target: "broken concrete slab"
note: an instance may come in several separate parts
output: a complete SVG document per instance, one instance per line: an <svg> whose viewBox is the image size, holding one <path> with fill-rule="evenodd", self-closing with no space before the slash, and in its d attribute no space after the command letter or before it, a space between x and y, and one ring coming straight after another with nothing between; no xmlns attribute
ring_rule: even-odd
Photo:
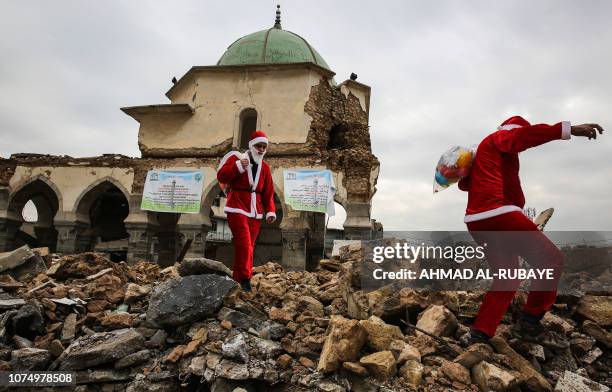
<svg viewBox="0 0 612 392"><path fill-rule="evenodd" d="M396 340L402 340L404 336L399 327L394 325L387 324L381 319L375 316L371 316L369 319L360 321L361 326L366 330L367 338L366 344L375 351L382 351L389 350L390 343Z"/></svg>
<svg viewBox="0 0 612 392"><path fill-rule="evenodd" d="M358 320L350 320L341 316L335 315L331 319L328 329L326 340L323 346L318 365L317 370L323 373L330 373L336 371L343 362L354 362L358 357L359 352L366 341L367 337L367 333Z"/></svg>
<svg viewBox="0 0 612 392"><path fill-rule="evenodd" d="M551 330L565 335L570 333L574 331L574 326L564 319L550 312L546 312L541 322L543 326Z"/></svg>
<svg viewBox="0 0 612 392"><path fill-rule="evenodd" d="M595 322L604 328L612 326L612 296L598 296L588 295L581 298L581 299L575 311L578 314Z"/></svg>
<svg viewBox="0 0 612 392"><path fill-rule="evenodd" d="M595 382L572 372L566 370L563 374L561 378L558 380L554 390L556 392L609 392L610 388L601 384Z"/></svg>
<svg viewBox="0 0 612 392"><path fill-rule="evenodd" d="M461 354L454 359L454 362L458 363L469 369L480 362L489 360L493 354L493 349L487 344L480 343L469 346L466 351Z"/></svg>
<svg viewBox="0 0 612 392"><path fill-rule="evenodd" d="M0 273L12 269L25 263L29 259L35 256L35 253L26 245L9 252L0 253Z"/></svg>
<svg viewBox="0 0 612 392"><path fill-rule="evenodd" d="M237 283L230 278L212 274L205 275L194 275L168 280L155 288L150 298L147 313L147 320L163 326L177 326L213 315L221 306L227 296L238 287Z"/></svg>
<svg viewBox="0 0 612 392"><path fill-rule="evenodd" d="M416 386L421 383L424 370L424 366L420 362L413 360L408 360L399 370L398 375L404 379L408 383Z"/></svg>
<svg viewBox="0 0 612 392"><path fill-rule="evenodd" d="M77 370L87 368L118 360L134 352L141 350L144 345L144 339L141 334L132 328L96 333L90 336L83 336L74 341L66 350L62 359L60 367L61 370Z"/></svg>
<svg viewBox="0 0 612 392"><path fill-rule="evenodd" d="M225 358L234 359L239 360L244 363L248 362L249 358L248 349L245 337L241 332L237 334L229 337L223 342L222 347L222 353Z"/></svg>
<svg viewBox="0 0 612 392"><path fill-rule="evenodd" d="M92 281L108 273L113 271L113 268L105 268L107 269L103 269L96 273L88 276L85 278L87 282L88 281Z"/></svg>
<svg viewBox="0 0 612 392"><path fill-rule="evenodd" d="M26 301L21 298L11 298L7 299L0 299L0 310L14 309L22 306L25 305Z"/></svg>
<svg viewBox="0 0 612 392"><path fill-rule="evenodd" d="M582 326L583 331L594 338L599 342L609 349L612 349L612 334L604 329L595 322L589 320L585 320Z"/></svg>
<svg viewBox="0 0 612 392"><path fill-rule="evenodd" d="M458 325L457 319L451 311L442 305L432 305L420 314L416 326L417 327L436 336L452 336ZM423 334L417 331L417 337Z"/></svg>
<svg viewBox="0 0 612 392"><path fill-rule="evenodd" d="M117 369L129 368L147 361L151 358L151 354L150 350L144 349L131 354L127 355L119 360L114 364L114 368Z"/></svg>
<svg viewBox="0 0 612 392"><path fill-rule="evenodd" d="M11 352L11 358L10 362L12 370L45 370L51 358L49 351L43 349L33 348L22 348Z"/></svg>
<svg viewBox="0 0 612 392"><path fill-rule="evenodd" d="M259 336L265 339L269 338L275 340L281 339L287 332L287 328L280 324L267 320L264 321L258 318L256 318L239 311L224 307L218 313L217 318L220 320L225 320L231 322L231 324L247 331L251 329L257 332Z"/></svg>
<svg viewBox="0 0 612 392"><path fill-rule="evenodd" d="M511 348L505 340L499 336L496 336L489 340L490 344L494 347L497 352L506 356L512 368L520 373L520 380L524 382L528 387L536 391L548 392L552 390L552 386L545 377L536 370L533 367L528 361Z"/></svg>
<svg viewBox="0 0 612 392"><path fill-rule="evenodd" d="M512 387L516 382L516 378L511 373L485 361L481 361L473 367L471 371L473 380L479 387L483 391L505 391Z"/></svg>
<svg viewBox="0 0 612 392"><path fill-rule="evenodd" d="M394 376L397 372L396 361L393 355L390 351L382 351L370 354L363 357L359 360L359 364L366 368L369 374L380 380L386 380Z"/></svg>
<svg viewBox="0 0 612 392"><path fill-rule="evenodd" d="M40 273L45 273L47 270L45 262L38 254L34 252L26 245L25 245L10 252L0 253L0 273L5 273L19 281L23 281L31 279Z"/></svg>
<svg viewBox="0 0 612 392"><path fill-rule="evenodd" d="M130 369L123 369L119 370L115 369L88 369L84 370L76 371L76 384L90 384L113 383L115 382L132 380L137 373Z"/></svg>
<svg viewBox="0 0 612 392"><path fill-rule="evenodd" d="M20 307L16 314L11 318L12 331L17 332L21 335L29 339L34 339L35 336L43 334L45 330L45 322L42 313L42 307L34 300L33 300Z"/></svg>
<svg viewBox="0 0 612 392"><path fill-rule="evenodd" d="M143 286L133 283L129 283L126 288L124 299L125 304L132 304L145 297L151 292L151 288L147 286Z"/></svg>
<svg viewBox="0 0 612 392"><path fill-rule="evenodd" d="M467 386L471 383L470 371L459 363L447 361L439 368L440 372L447 376L450 380L455 381Z"/></svg>
<svg viewBox="0 0 612 392"><path fill-rule="evenodd" d="M367 377L368 373L367 369L357 362L344 362L342 365L343 368L352 373L358 375L365 377Z"/></svg>
<svg viewBox="0 0 612 392"><path fill-rule="evenodd" d="M214 274L231 277L233 272L221 262L215 260L204 258L186 258L178 265L178 272L180 276L200 275L207 274Z"/></svg>
<svg viewBox="0 0 612 392"><path fill-rule="evenodd" d="M75 338L76 334L76 330L77 314L71 313L65 319L62 327L61 338L62 343L71 343L74 338Z"/></svg>

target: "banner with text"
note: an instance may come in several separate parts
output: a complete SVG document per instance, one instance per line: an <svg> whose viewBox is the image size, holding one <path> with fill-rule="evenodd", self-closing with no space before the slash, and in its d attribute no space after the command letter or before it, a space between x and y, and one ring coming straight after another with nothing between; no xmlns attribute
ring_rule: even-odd
<svg viewBox="0 0 612 392"><path fill-rule="evenodd" d="M150 170L147 174L141 205L141 210L146 210L159 212L182 213L199 213L200 209L203 186L203 175L202 171L172 171Z"/></svg>
<svg viewBox="0 0 612 392"><path fill-rule="evenodd" d="M309 211L325 213L331 215L335 215L334 204L334 197L336 190L331 171L327 170L316 171L314 170L284 170L284 187L285 203L297 210Z"/></svg>

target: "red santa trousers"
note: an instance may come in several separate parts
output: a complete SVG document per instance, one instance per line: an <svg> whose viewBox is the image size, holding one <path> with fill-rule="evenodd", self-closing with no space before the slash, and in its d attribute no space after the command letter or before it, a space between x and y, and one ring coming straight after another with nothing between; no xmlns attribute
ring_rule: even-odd
<svg viewBox="0 0 612 392"><path fill-rule="evenodd" d="M251 280L253 269L253 256L256 240L258 236L261 224L261 220L248 217L239 213L227 213L227 220L232 233L234 246L233 279L239 283L245 280Z"/></svg>
<svg viewBox="0 0 612 392"><path fill-rule="evenodd" d="M519 268L519 256L523 257L531 268L544 268L553 270L553 280L533 280L530 285L530 290L527 301L523 308L523 312L530 315L539 316L549 310L556 298L556 290L563 266L563 255L555 245L520 211L516 211L481 220L467 223L468 229L477 243L482 246L486 241L485 253L490 269L494 272L500 269L510 269ZM490 291L486 293L472 328L484 333L489 336L494 336L497 328L508 308L521 282L520 280L494 279ZM501 231L507 233L490 233Z"/></svg>

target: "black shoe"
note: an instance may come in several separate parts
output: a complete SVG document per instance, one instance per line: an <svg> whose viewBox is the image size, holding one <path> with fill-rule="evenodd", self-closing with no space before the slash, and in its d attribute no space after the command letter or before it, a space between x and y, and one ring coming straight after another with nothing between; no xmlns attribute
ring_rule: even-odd
<svg viewBox="0 0 612 392"><path fill-rule="evenodd" d="M252 290L252 289L251 285L250 280L243 280L240 284L241 287L243 291L247 292L251 292Z"/></svg>
<svg viewBox="0 0 612 392"><path fill-rule="evenodd" d="M571 346L569 341L563 336L555 332L546 330L542 325L539 320L534 322L533 317L528 317L531 315L526 315L527 317L522 318L509 329L513 337L528 342L541 345L549 348L560 349L565 349Z"/></svg>
<svg viewBox="0 0 612 392"><path fill-rule="evenodd" d="M481 331L470 328L470 331L464 335L460 339L460 343L467 347L479 343L483 343L488 344L490 337Z"/></svg>

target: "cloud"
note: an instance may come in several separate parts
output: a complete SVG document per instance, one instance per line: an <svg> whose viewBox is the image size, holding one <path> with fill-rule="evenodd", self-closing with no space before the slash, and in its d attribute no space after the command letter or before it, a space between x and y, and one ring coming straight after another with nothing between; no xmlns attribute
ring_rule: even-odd
<svg viewBox="0 0 612 392"><path fill-rule="evenodd" d="M607 20L612 11L612 3L602 0L579 3L567 0L487 2L483 0L455 1L394 1L378 2L349 0L300 2L282 1L282 26L305 37L325 58L341 82L352 72L359 74L359 81L372 86L370 122L373 150L382 163L377 193L373 199L372 217L382 222L387 230L462 229L466 195L454 188L432 196L431 189L433 170L440 154L453 144L468 145L478 142L508 116L521 113L533 122L598 122L612 131L612 114L608 109L612 100L612 50L612 27ZM5 3L0 19L0 85L3 93L0 97L0 156L22 151L83 156L114 152L137 156L137 123L119 111L119 107L168 102L164 95L173 76L180 77L192 65L214 65L227 46L240 36L272 26L276 2L233 1L230 5L221 2L188 0L171 2L125 1L114 0L97 3L65 0L50 2L37 1ZM609 158L612 136L608 134L596 142L577 140L553 143L521 154L521 174L528 205L541 210L553 205L557 210L549 226L557 230L587 229L610 230L612 226L612 165Z"/></svg>

